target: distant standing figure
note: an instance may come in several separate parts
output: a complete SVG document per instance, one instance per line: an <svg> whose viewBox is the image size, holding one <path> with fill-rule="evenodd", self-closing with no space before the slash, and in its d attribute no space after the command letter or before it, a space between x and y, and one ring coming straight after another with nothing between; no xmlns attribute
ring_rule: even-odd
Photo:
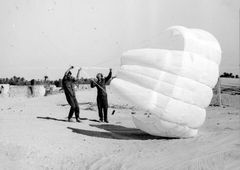
<svg viewBox="0 0 240 170"><path fill-rule="evenodd" d="M0 91L0 95L4 90L4 86L1 85Z"/></svg>
<svg viewBox="0 0 240 170"><path fill-rule="evenodd" d="M69 123L72 117L74 112L75 112L75 117L77 122L80 122L79 117L79 113L80 111L77 99L76 98L75 92L74 85L79 78L79 74L81 70L81 67L78 71L76 79L73 76L72 78L72 74L70 70L74 68L72 65L65 73L62 82L62 86L65 93L66 98L70 106L71 106L68 117L68 119Z"/></svg>
<svg viewBox="0 0 240 170"><path fill-rule="evenodd" d="M96 87L97 89L97 102L99 117L99 121L101 122L105 121L104 122L108 123L108 101L107 97L106 86L105 88L107 82L109 81L112 76L112 70L110 67L110 71L107 77L104 78L102 73L98 73L96 76L97 80L96 83L93 79L91 82L91 86L92 88ZM104 116L103 114L104 112Z"/></svg>
<svg viewBox="0 0 240 170"><path fill-rule="evenodd" d="M33 78L30 82L30 86L28 86L30 91L30 96L33 96L34 95L33 88L36 83L34 79Z"/></svg>

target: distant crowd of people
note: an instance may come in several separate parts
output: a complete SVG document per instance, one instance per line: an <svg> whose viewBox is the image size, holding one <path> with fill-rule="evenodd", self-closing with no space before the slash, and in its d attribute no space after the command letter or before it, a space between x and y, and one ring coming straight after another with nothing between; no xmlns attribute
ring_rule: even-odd
<svg viewBox="0 0 240 170"><path fill-rule="evenodd" d="M108 101L106 87L106 83L111 79L112 75L112 70L110 67L108 77L104 77L102 73L98 73L96 76L96 79L91 78L91 84L90 82L91 88L97 87L97 103L99 118L99 122L102 122L109 123L108 118ZM72 76L72 72L70 71L75 67L71 66L65 73L63 78L62 81L62 87L64 91L66 98L67 101L71 107L68 116L68 121L70 122L73 115L75 112L75 117L77 122L80 122L80 116L79 118L80 110L79 105L76 96L75 91L75 87L74 89L75 84L79 78L79 73L80 75L81 68L79 69L78 70L76 78Z"/></svg>

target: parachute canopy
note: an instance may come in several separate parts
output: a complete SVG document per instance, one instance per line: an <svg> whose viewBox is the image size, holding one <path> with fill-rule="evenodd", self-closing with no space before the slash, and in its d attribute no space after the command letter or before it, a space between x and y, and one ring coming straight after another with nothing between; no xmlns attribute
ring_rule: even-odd
<svg viewBox="0 0 240 170"><path fill-rule="evenodd" d="M117 78L113 79L111 83L111 88L122 97L140 108L144 111L151 113L151 115L137 114L133 117L133 121L136 127L150 134L158 136L175 137L192 137L197 135L199 127L204 123L206 115L205 109L210 103L212 96L212 89L217 82L219 74L219 66L221 59L221 50L218 42L213 35L203 30L197 29L191 29L181 26L174 26L167 29L175 35L181 35L184 40L184 47L183 51L158 49L136 49L125 52L121 59L121 67L117 74Z"/></svg>

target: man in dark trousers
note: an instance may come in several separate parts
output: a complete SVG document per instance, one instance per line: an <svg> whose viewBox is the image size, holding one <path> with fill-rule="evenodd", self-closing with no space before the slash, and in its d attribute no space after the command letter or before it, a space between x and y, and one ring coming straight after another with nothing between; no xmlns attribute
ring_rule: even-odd
<svg viewBox="0 0 240 170"><path fill-rule="evenodd" d="M91 86L92 88L96 87L97 89L97 102L99 117L99 121L102 122L108 123L108 114L107 116L108 108L108 101L107 97L106 86L105 88L107 82L111 79L112 75L112 70L110 67L110 71L107 77L104 78L102 73L99 73L96 75L97 81L92 80L91 82Z"/></svg>
<svg viewBox="0 0 240 170"><path fill-rule="evenodd" d="M78 102L76 98L74 86L75 86L75 84L79 78L79 74L81 70L81 67L78 71L76 79L73 76L72 78L72 74L70 70L74 68L72 65L65 73L62 82L62 86L65 93L66 98L70 106L71 106L68 117L68 121L70 122L74 112L75 112L75 117L77 122L80 122L79 117L79 107Z"/></svg>

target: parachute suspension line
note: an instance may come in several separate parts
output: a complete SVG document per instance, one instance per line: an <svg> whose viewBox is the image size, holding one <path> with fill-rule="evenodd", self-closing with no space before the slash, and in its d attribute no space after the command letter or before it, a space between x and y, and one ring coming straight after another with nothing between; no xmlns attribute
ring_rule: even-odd
<svg viewBox="0 0 240 170"><path fill-rule="evenodd" d="M98 67L92 66L88 67L84 66L80 68L88 70L89 69L103 69L101 70L105 69L103 70L107 69L106 70L110 68L102 67Z"/></svg>
<svg viewBox="0 0 240 170"><path fill-rule="evenodd" d="M93 79L92 81L102 90L107 94L106 90L104 89ZM89 77L89 75L86 71L82 70L83 73L88 77Z"/></svg>

